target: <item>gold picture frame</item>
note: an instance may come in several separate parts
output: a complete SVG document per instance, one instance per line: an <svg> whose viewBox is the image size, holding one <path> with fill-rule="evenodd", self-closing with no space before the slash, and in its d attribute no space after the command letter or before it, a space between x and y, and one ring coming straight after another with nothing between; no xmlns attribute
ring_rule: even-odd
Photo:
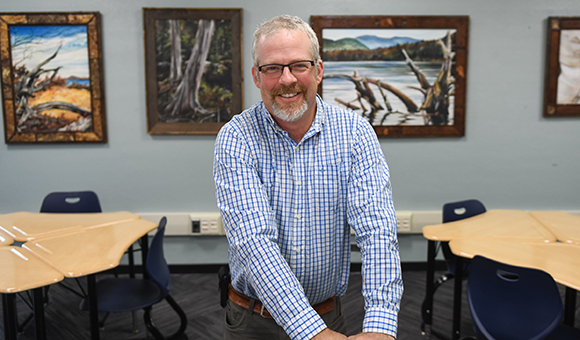
<svg viewBox="0 0 580 340"><path fill-rule="evenodd" d="M0 13L0 54L3 114L4 121L5 143L10 144L45 143L106 143L107 139L104 103L100 14L96 12L48 12L46 13Z"/></svg>

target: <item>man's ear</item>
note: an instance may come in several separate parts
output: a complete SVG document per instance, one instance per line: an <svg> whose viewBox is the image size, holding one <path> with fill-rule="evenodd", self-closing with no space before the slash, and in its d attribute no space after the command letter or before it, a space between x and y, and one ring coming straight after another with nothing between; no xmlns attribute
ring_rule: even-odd
<svg viewBox="0 0 580 340"><path fill-rule="evenodd" d="M252 75L255 85L259 88L260 88L260 84L258 78L258 73L257 75L258 70L257 67L253 66L251 72L252 70Z"/></svg>
<svg viewBox="0 0 580 340"><path fill-rule="evenodd" d="M322 60L319 60L317 63L317 67L318 72L317 77L317 84L320 84L322 80L323 74L323 70L324 66Z"/></svg>

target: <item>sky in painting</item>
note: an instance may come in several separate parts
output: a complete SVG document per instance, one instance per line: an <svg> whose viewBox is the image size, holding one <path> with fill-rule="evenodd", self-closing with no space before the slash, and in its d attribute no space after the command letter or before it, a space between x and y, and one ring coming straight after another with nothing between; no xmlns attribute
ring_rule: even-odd
<svg viewBox="0 0 580 340"><path fill-rule="evenodd" d="M87 39L87 35L86 26L82 25L60 26L53 25L49 26L17 26L15 25L10 27L10 35L12 51L12 59L13 65L25 65L28 70L32 70L40 63L52 55L61 46L57 56L48 63L42 67L46 70L61 67L57 74L63 78L67 78L71 76L75 76L81 78L89 78L89 73Z"/></svg>
<svg viewBox="0 0 580 340"><path fill-rule="evenodd" d="M444 29L351 29L353 28L345 29L334 29L326 28L322 30L322 35L324 39L337 40L344 38L355 38L364 35L373 35L384 38L401 37L409 37L421 40L431 40L443 38L447 33L449 31L455 31L454 29L450 30Z"/></svg>

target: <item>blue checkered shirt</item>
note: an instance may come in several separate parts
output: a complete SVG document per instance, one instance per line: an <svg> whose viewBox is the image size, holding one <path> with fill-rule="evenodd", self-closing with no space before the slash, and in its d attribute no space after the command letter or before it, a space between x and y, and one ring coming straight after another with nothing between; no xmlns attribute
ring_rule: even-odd
<svg viewBox="0 0 580 340"><path fill-rule="evenodd" d="M237 115L221 129L216 140L214 160L214 175L217 199L229 242L229 259L233 287L247 296L260 300L292 339L309 339L327 327L311 306L334 296L342 296L346 292L350 262L350 226L355 230L357 244L361 250L365 315L362 332L380 332L396 336L398 312L403 289L395 217L388 168L376 136L370 124L356 114L328 104L317 97L317 110L314 122L299 144L275 123L262 102Z"/></svg>

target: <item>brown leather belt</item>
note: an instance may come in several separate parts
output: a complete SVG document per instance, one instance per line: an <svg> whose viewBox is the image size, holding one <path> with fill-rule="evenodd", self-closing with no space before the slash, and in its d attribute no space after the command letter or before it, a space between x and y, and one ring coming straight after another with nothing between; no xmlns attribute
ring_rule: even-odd
<svg viewBox="0 0 580 340"><path fill-rule="evenodd" d="M244 309L248 309L250 304L250 298L238 292L230 285L229 287L228 296L231 301L236 304L244 308ZM322 315L332 311L334 308L334 301L337 297L332 297L322 302L312 306L316 312L320 315ZM273 318L260 301L256 300L255 301L253 312L257 313L266 318Z"/></svg>

